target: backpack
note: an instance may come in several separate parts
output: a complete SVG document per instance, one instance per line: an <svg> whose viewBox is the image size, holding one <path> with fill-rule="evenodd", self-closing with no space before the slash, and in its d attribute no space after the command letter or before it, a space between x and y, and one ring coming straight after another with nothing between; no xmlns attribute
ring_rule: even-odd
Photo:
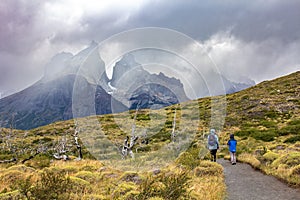
<svg viewBox="0 0 300 200"><path fill-rule="evenodd" d="M215 146L217 144L216 137L212 134L210 134L208 138L208 145L211 146Z"/></svg>

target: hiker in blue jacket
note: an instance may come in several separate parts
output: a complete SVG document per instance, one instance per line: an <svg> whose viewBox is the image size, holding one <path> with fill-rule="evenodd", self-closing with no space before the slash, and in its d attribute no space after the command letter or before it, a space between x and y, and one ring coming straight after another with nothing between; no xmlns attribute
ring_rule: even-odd
<svg viewBox="0 0 300 200"><path fill-rule="evenodd" d="M235 165L236 163L236 150L237 142L234 138L234 134L230 134L230 138L227 144L229 147L230 157L232 165Z"/></svg>
<svg viewBox="0 0 300 200"><path fill-rule="evenodd" d="M208 136L207 148L208 148L212 157L212 161L216 162L216 155L218 148L219 150L219 146L218 135L217 137L215 129L210 129L210 134Z"/></svg>

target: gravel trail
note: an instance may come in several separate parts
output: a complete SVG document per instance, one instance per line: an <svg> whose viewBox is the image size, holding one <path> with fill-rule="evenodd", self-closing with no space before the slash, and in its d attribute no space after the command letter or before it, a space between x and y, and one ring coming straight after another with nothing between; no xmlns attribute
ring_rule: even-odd
<svg viewBox="0 0 300 200"><path fill-rule="evenodd" d="M241 163L237 163L236 165L232 165L228 160L220 159L216 161L224 167L225 181L227 188L228 197L227 200L300 200L300 190L289 187L285 184L275 178L271 176L265 175L260 172L253 169L250 165Z"/></svg>

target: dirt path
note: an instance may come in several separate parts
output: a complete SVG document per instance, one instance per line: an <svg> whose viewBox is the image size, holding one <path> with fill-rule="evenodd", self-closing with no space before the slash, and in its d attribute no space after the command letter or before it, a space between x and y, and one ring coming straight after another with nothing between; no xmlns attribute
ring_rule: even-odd
<svg viewBox="0 0 300 200"><path fill-rule="evenodd" d="M291 188L286 185L275 178L274 177L265 175L259 172L254 170L251 166L247 164L237 163L237 165L233 165L228 161L220 158L217 162L224 167L225 181L227 188L228 196L228 200L300 200L300 190Z"/></svg>

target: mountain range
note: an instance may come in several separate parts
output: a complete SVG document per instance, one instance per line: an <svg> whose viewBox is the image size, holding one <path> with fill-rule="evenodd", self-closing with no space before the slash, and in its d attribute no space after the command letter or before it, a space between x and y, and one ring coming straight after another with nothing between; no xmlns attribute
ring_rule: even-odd
<svg viewBox="0 0 300 200"><path fill-rule="evenodd" d="M64 52L55 55L46 66L44 76L38 81L29 87L15 94L0 99L0 127L12 127L25 130L49 124L56 121L66 120L73 118L72 107L72 103L74 84L76 80L80 80L82 91L95 91L87 95L94 97L95 107L95 114L99 115L118 112L122 112L129 109L144 108L158 109L170 105L189 100L185 92L184 87L180 80L173 77L168 77L164 73L152 74L143 68L143 66L136 61L134 56L130 54L125 55L114 65L112 79L108 78L104 62L101 58L97 50L98 44L93 41L90 46L75 55ZM222 76L226 93L233 93L254 85L254 82L246 83L234 83ZM88 62L90 74L101 74L100 77L79 76L78 73L83 62ZM81 116L89 115L89 113L85 113ZM204 97L208 93L203 93Z"/></svg>

